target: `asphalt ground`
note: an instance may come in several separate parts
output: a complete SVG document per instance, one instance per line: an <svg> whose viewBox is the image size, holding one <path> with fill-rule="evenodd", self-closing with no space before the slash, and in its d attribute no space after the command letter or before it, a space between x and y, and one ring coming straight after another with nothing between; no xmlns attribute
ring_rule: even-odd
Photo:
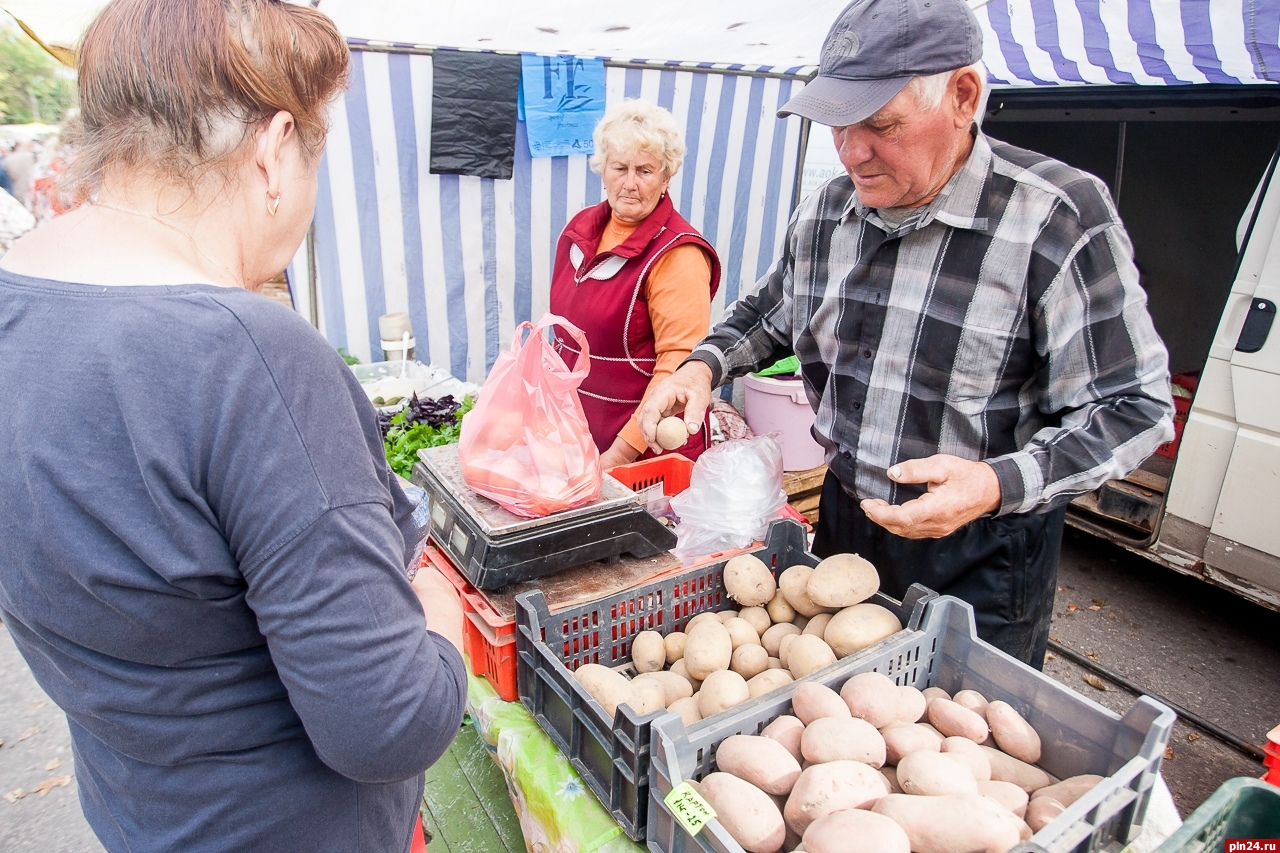
<svg viewBox="0 0 1280 853"><path fill-rule="evenodd" d="M1158 694L1260 748L1268 731L1280 722L1280 615L1198 581L1180 575L1088 535L1068 529L1060 571L1051 637L1147 693ZM35 683L7 633L0 632L0 834L0 851L7 853L97 853L102 850L80 813L65 718ZM1185 816L1230 777L1262 775L1263 765L1209 734L1180 720L1175 726L1162 771L1180 813ZM1110 678L1086 681L1097 674L1052 651L1045 673L1120 714L1130 707L1139 694Z"/></svg>

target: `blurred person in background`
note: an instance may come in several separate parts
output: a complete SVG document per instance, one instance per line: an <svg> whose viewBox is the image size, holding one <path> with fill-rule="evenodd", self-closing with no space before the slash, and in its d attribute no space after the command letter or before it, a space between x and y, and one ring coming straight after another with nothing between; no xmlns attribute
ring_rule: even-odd
<svg viewBox="0 0 1280 853"><path fill-rule="evenodd" d="M68 147L61 139L59 134L55 133L45 140L34 169L31 194L31 211L38 224L60 215L73 208L77 205L66 197L59 188L59 178L66 164L67 157L70 153Z"/></svg>
<svg viewBox="0 0 1280 853"><path fill-rule="evenodd" d="M25 208L30 209L30 197L36 161L35 145L30 141L19 141L4 161L4 168L7 173L11 186L11 193Z"/></svg>
<svg viewBox="0 0 1280 853"><path fill-rule="evenodd" d="M465 700L460 603L452 587L433 570L412 576L420 534L409 502L387 465L374 409L340 356L303 318L255 292L290 261L312 218L327 108L345 82L350 55L341 34L320 11L275 0L113 0L86 32L79 54L80 128L75 159L63 174L82 206L31 231L0 262L0 400L0 542L0 614L40 685L68 715L81 806L108 851L408 851L414 838L425 772L458 731ZM52 429L49 388L63 401Z"/></svg>

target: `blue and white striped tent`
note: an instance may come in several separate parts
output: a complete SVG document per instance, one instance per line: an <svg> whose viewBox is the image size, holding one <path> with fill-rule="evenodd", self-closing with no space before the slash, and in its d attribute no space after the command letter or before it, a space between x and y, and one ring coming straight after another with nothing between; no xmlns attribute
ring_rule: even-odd
<svg viewBox="0 0 1280 853"><path fill-rule="evenodd" d="M317 304L312 315L330 341L365 359L378 349L377 318L387 311L407 311L417 336L419 358L447 368L456 376L480 382L519 322L540 316L547 308L551 265L558 234L573 213L604 198L600 178L589 169L586 156L531 159L520 127L512 180L428 174L432 84L431 55L402 48L353 44L353 83L333 113L329 142L321 172L314 235ZM800 147L800 124L776 120L775 112L802 84L796 70L756 66L686 68L609 62L606 67L606 103L642 96L671 110L685 129L686 163L669 188L677 208L717 246L725 275L713 314L751 285L772 259L791 209ZM295 300L310 289L294 285Z"/></svg>
<svg viewBox="0 0 1280 853"><path fill-rule="evenodd" d="M512 181L428 174L431 97L431 46L607 57L607 101L642 96L671 109L684 127L690 152L671 189L678 209L717 246L726 274L713 316L765 272L781 240L797 187L803 128L799 119L777 120L775 110L814 72L821 38L847 0L799 0L790 4L755 0L655 0L624 9L586 0L548 4L477 1L469 4L407 3L402 0L321 0L321 5L351 37L354 59L352 86L335 110L317 206L312 271L303 252L291 270L296 303L334 344L366 359L377 350L377 317L386 311L407 311L415 328L420 356L472 381L480 381L517 324L546 310L554 243L568 216L603 197L601 185L582 157L532 159L519 138ZM985 61L995 86L1267 84L1280 67L1280 3L1233 0L995 0L974 6L985 31Z"/></svg>

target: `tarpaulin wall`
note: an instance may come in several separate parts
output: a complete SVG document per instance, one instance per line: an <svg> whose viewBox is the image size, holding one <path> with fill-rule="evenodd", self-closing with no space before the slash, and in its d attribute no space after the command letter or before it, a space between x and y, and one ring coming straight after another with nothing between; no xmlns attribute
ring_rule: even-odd
<svg viewBox="0 0 1280 853"><path fill-rule="evenodd" d="M335 107L321 172L314 228L319 328L332 343L363 359L381 359L376 319L388 311L408 311L416 334L418 359L445 367L457 377L480 382L518 324L547 310L551 264L559 231L575 211L604 199L600 178L589 170L586 156L530 159L521 128L512 181L428 173L433 61L428 53L353 46L351 87ZM684 130L688 149L683 167L669 188L677 209L704 233L720 254L725 276L712 313L715 317L768 268L783 237L796 181L801 123L776 119L775 112L802 84L801 69L612 65L606 68L606 104L641 96L671 110ZM299 293L306 276L294 275L294 293Z"/></svg>

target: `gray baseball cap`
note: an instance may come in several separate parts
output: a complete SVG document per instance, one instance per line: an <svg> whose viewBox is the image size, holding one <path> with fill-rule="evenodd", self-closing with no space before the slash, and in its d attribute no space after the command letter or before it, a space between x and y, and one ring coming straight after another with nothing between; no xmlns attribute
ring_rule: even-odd
<svg viewBox="0 0 1280 853"><path fill-rule="evenodd" d="M979 24L964 0L854 0L840 14L823 43L818 75L780 109L777 116L798 115L824 125L840 127L859 123L875 113L896 96L913 77L931 75L967 67L981 59L983 43Z"/></svg>

